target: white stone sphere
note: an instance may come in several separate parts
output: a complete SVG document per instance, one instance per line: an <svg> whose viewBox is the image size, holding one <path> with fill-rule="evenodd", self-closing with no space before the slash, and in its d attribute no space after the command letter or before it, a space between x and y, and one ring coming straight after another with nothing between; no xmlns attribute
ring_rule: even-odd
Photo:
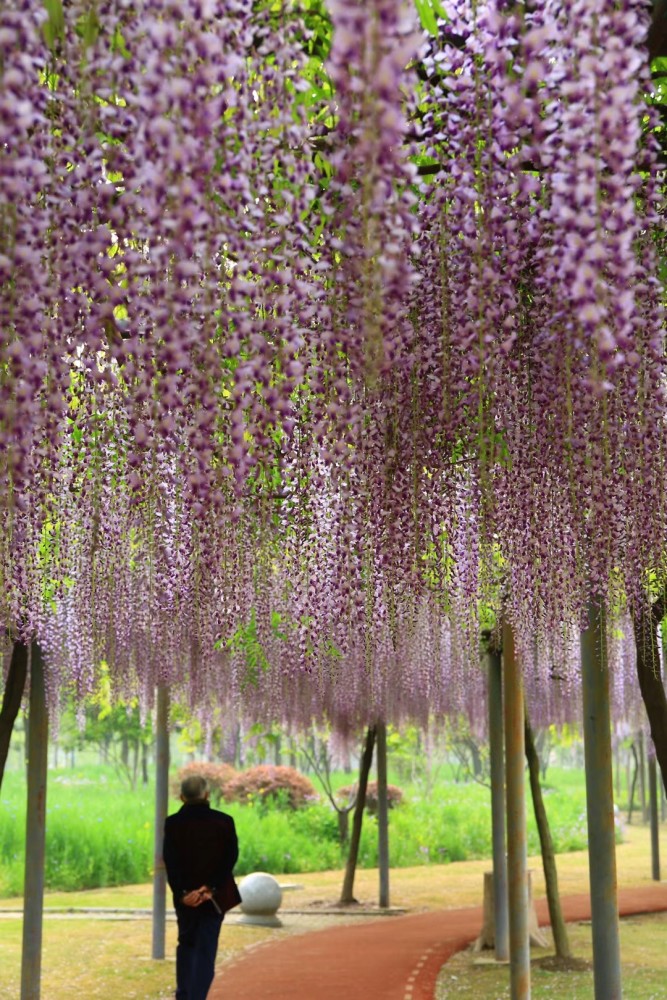
<svg viewBox="0 0 667 1000"><path fill-rule="evenodd" d="M250 915L267 916L274 916L282 901L282 891L278 882L271 874L260 872L254 872L243 878L239 884L239 891L242 899L241 908L243 912Z"/></svg>

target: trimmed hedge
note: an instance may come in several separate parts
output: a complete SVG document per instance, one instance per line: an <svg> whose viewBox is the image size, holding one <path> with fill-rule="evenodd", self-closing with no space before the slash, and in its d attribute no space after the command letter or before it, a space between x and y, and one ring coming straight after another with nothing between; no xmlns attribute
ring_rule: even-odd
<svg viewBox="0 0 667 1000"><path fill-rule="evenodd" d="M283 803L291 809L297 809L318 801L319 797L311 781L294 768L283 766L259 765L237 774L226 785L223 794L227 802L238 802L244 804L260 804L270 800L273 806Z"/></svg>
<svg viewBox="0 0 667 1000"><path fill-rule="evenodd" d="M230 781L236 777L237 771L230 765L226 763L203 762L191 762L179 769L176 779L172 783L172 796L179 799L181 782L188 776L196 774L200 775L207 780L212 800L218 804L223 796L226 788Z"/></svg>

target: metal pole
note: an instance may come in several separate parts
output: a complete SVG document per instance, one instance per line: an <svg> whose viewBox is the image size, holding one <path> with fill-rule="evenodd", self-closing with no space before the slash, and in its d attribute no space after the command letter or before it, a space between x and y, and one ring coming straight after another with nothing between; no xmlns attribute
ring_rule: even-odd
<svg viewBox="0 0 667 1000"><path fill-rule="evenodd" d="M156 770L153 893L152 959L165 959L166 923L166 872L162 855L164 825L168 808L169 736L169 691L167 686L159 685L157 690L156 733Z"/></svg>
<svg viewBox="0 0 667 1000"><path fill-rule="evenodd" d="M40 1000L45 853L46 800L48 756L48 712L46 702L44 667L41 650L37 643L33 642L30 648L30 675L28 756L27 769L27 804L23 930L21 980L21 1000Z"/></svg>
<svg viewBox="0 0 667 1000"><path fill-rule="evenodd" d="M525 758L524 711L523 689L520 665L516 656L513 633L508 621L503 621L504 705L506 752L506 798L507 820L510 977L511 1000L529 1000L531 993L530 966L530 946L528 920L527 857L524 763Z"/></svg>
<svg viewBox="0 0 667 1000"><path fill-rule="evenodd" d="M588 625L581 635L582 686L584 721L584 738L590 879L595 1000L621 1000L622 995L619 939L613 798L609 684L604 607L597 600L591 600L587 612Z"/></svg>
<svg viewBox="0 0 667 1000"><path fill-rule="evenodd" d="M659 835L659 812L658 789L656 759L654 754L650 754L648 762L649 796L651 841L652 873L652 880L661 881L660 864Z"/></svg>
<svg viewBox="0 0 667 1000"><path fill-rule="evenodd" d="M384 908L389 908L389 857L388 824L387 771L386 723L378 722L376 730L376 758L378 793L378 850L379 872L379 907Z"/></svg>
<svg viewBox="0 0 667 1000"><path fill-rule="evenodd" d="M502 679L502 663L500 654L494 651L488 653L488 685L490 764L492 827L494 905L494 929L495 956L497 961L506 961L509 955L508 906L506 847L505 828L505 809Z"/></svg>

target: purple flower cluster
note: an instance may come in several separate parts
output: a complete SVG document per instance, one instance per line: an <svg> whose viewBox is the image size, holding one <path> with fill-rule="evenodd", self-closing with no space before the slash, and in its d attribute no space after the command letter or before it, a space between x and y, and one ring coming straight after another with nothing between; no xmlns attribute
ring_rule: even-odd
<svg viewBox="0 0 667 1000"><path fill-rule="evenodd" d="M91 691L100 660L107 661L117 690L151 700L155 682L169 682L195 702L298 725L315 718L347 731L380 717L397 722L462 713L481 726L483 674L477 669L480 619L497 620L502 600L552 717L565 721L574 702L572 634L591 588L620 610L641 597L647 571L665 568L663 315L654 234L661 224L656 157L646 119L645 11L639 0L549 0L541 6L452 0L438 37L424 39L408 2L331 0L332 45L323 67L328 87L312 87L311 36L298 5L262 10L250 0L147 0L54 6L25 0L0 12L0 285L0 508L3 512L0 615L9 630L40 638L49 654L51 690ZM567 681L554 688L554 663Z"/></svg>

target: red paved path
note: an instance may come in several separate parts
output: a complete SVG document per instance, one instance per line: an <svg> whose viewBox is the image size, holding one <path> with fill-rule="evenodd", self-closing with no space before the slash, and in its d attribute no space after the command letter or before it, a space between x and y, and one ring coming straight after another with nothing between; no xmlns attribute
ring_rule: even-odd
<svg viewBox="0 0 667 1000"><path fill-rule="evenodd" d="M439 969L450 956L473 941L481 929L482 912L480 907L435 911L399 917L386 916L375 920L297 935L250 949L239 958L220 968L209 994L209 1000L432 1000ZM640 913L667 911L667 883L657 884L619 891L619 909L622 916ZM590 918L589 894L563 897L562 902L566 920L573 921ZM539 923L548 924L546 900L535 901Z"/></svg>

